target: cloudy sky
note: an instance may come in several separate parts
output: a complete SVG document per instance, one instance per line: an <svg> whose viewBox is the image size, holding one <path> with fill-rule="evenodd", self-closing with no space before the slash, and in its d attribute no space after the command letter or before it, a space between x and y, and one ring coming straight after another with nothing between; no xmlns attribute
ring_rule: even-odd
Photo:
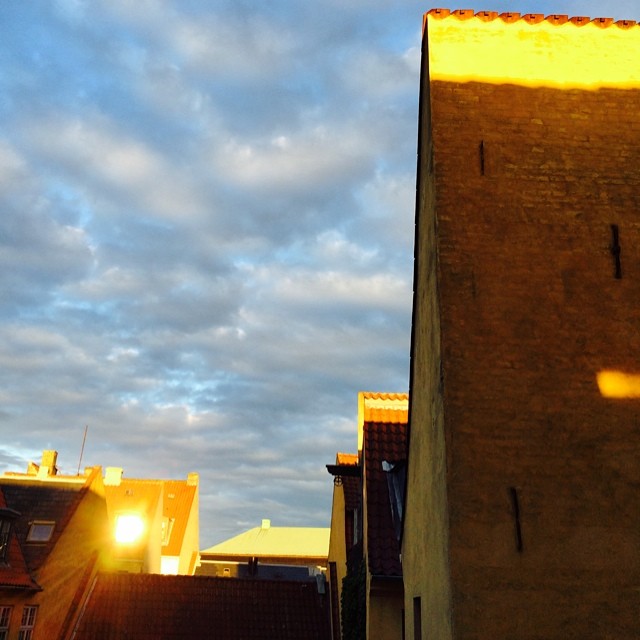
<svg viewBox="0 0 640 640"><path fill-rule="evenodd" d="M422 13L433 6L410 0L31 0L1 2L0 9L0 470L22 470L46 448L57 448L62 472L77 472L85 425L89 427L82 465L123 466L126 476L184 478L190 470L201 473L201 546L209 546L269 519L278 526L329 526L332 482L324 467L339 451L355 451L358 390L406 392L408 386L419 56ZM464 8L640 19L637 1L465 3Z"/></svg>

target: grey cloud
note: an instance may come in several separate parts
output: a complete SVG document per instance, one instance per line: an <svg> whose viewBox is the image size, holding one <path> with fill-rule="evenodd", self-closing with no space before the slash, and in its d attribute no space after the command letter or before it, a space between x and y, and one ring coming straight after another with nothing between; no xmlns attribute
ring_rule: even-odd
<svg viewBox="0 0 640 640"><path fill-rule="evenodd" d="M185 477L190 470L201 473L201 537L204 547L271 517L275 525L328 526L332 484L324 467L338 452L355 450L358 390L405 391L408 383L420 26L424 6L418 1L248 3L243 0L198 1L59 0L6 4L1 20L0 129L0 430L4 444L0 460L6 468L22 468L45 448L58 448L63 469L76 472L85 424L89 429L83 463L123 467L128 477ZM495 10L533 11L522 4L498 2Z"/></svg>

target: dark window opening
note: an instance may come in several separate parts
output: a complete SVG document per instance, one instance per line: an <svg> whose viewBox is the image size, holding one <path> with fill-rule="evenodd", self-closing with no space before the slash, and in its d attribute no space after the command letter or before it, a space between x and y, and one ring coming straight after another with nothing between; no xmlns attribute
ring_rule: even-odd
<svg viewBox="0 0 640 640"><path fill-rule="evenodd" d="M422 640L422 632L421 609L421 597L414 597L413 600L414 636L414 640Z"/></svg>

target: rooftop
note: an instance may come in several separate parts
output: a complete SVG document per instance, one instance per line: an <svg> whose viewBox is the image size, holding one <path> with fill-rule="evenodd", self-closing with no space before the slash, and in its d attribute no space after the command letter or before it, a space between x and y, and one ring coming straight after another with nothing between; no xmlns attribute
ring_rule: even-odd
<svg viewBox="0 0 640 640"><path fill-rule="evenodd" d="M429 48L429 76L431 80L466 81L480 80L484 82L566 88L596 89L601 87L634 88L640 87L640 56L636 56L640 43L640 26L633 20L614 20L610 18L580 16L532 14L435 8L425 13L423 29L428 32Z"/></svg>
<svg viewBox="0 0 640 640"><path fill-rule="evenodd" d="M400 478L400 485L394 487L392 472L384 469L394 465L403 465L406 459L407 431L407 424L368 422L364 426L364 444L366 512L367 522L367 553L369 569L373 576L397 577L402 575L399 544L393 514L393 504L401 503L400 494L396 495L396 490L401 492L404 478Z"/></svg>
<svg viewBox="0 0 640 640"><path fill-rule="evenodd" d="M255 557L274 558L295 558L326 559L328 555L330 528L290 527L272 527L269 520L263 520L262 526L251 529L228 540L201 551L201 555L224 557L249 558Z"/></svg>
<svg viewBox="0 0 640 640"><path fill-rule="evenodd" d="M119 640L123 638L203 639L212 637L253 639L276 638L283 640L328 640L329 632L325 596L320 594L315 583L281 581L220 578L201 576L169 576L142 574L103 573L98 576L82 616L76 627L75 640Z"/></svg>
<svg viewBox="0 0 640 640"><path fill-rule="evenodd" d="M93 475L82 477L82 484L75 478L65 481L62 477L53 482L43 482L37 478L25 475L5 476L0 477L0 488L4 496L6 506L20 514L15 521L14 528L15 536L19 544L29 571L37 571L46 560L85 494ZM50 538L44 539L38 538L37 544L29 539L29 532L34 521L51 524ZM93 473L99 473L100 469L96 468Z"/></svg>

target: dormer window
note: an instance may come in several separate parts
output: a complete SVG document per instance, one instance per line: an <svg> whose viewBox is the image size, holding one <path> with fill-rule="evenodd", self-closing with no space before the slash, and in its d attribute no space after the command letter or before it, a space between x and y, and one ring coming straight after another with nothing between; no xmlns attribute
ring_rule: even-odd
<svg viewBox="0 0 640 640"><path fill-rule="evenodd" d="M11 532L13 523L19 515L17 511L7 508L0 508L0 563L7 563Z"/></svg>
<svg viewBox="0 0 640 640"><path fill-rule="evenodd" d="M11 530L11 521L7 519L0 519L0 562L6 563L8 554L9 545Z"/></svg>
<svg viewBox="0 0 640 640"><path fill-rule="evenodd" d="M175 520L175 518L171 518L164 516L162 522L162 546L167 546L169 543L171 535Z"/></svg>
<svg viewBox="0 0 640 640"><path fill-rule="evenodd" d="M393 522L397 539L400 540L401 535L403 512L404 495L406 480L406 461L390 462L386 460L382 462L382 467L386 474Z"/></svg>
<svg viewBox="0 0 640 640"><path fill-rule="evenodd" d="M32 543L46 543L51 539L55 526L55 522L51 521L35 521L30 524L29 530L27 534L26 541Z"/></svg>

